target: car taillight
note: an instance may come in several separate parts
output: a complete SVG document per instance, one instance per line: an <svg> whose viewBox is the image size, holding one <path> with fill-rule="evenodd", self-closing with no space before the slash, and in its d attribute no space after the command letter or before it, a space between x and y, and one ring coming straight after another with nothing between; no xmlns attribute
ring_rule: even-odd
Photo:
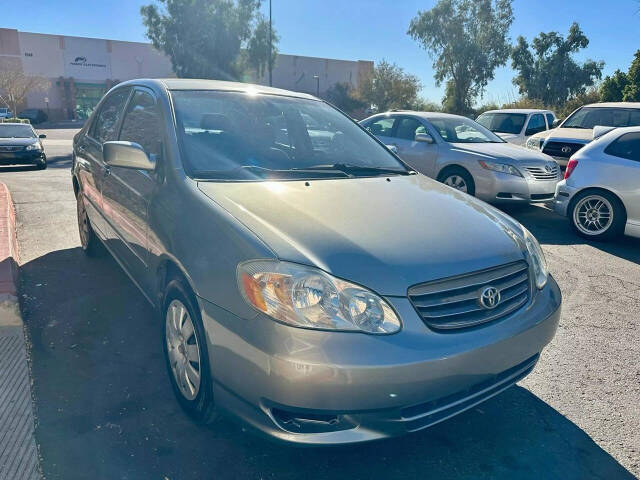
<svg viewBox="0 0 640 480"><path fill-rule="evenodd" d="M570 159L567 166L564 177L565 180L569 178L578 164L578 160L572 159Z"/></svg>

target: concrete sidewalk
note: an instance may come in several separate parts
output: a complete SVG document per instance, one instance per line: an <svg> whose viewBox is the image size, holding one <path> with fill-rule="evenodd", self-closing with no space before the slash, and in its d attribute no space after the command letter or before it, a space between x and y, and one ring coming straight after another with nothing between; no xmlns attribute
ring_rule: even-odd
<svg viewBox="0 0 640 480"><path fill-rule="evenodd" d="M20 315L17 294L18 254L15 227L15 213L10 194L6 186L0 183L0 479L15 480L40 479L37 449L34 434L34 419L24 331Z"/></svg>

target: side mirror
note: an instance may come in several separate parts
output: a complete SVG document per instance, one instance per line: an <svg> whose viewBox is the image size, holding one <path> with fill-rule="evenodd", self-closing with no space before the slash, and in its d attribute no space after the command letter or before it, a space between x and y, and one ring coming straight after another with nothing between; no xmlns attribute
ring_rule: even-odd
<svg viewBox="0 0 640 480"><path fill-rule="evenodd" d="M421 142L429 144L433 144L434 143L434 139L433 138L430 134L426 133L417 133L415 136L415 141L417 142Z"/></svg>
<svg viewBox="0 0 640 480"><path fill-rule="evenodd" d="M103 158L105 163L110 166L151 171L155 169L156 165L155 160L151 159L140 145L132 142L118 141L108 141L103 144Z"/></svg>
<svg viewBox="0 0 640 480"><path fill-rule="evenodd" d="M559 119L555 119L552 123L551 128L556 128L561 124L561 120Z"/></svg>
<svg viewBox="0 0 640 480"><path fill-rule="evenodd" d="M41 139L43 139L47 137L46 134L40 134L39 137Z"/></svg>
<svg viewBox="0 0 640 480"><path fill-rule="evenodd" d="M397 155L398 154L398 150L396 146L394 145L385 145L390 151Z"/></svg>
<svg viewBox="0 0 640 480"><path fill-rule="evenodd" d="M594 140L598 138L615 129L616 127L605 126L595 125L593 129L593 138Z"/></svg>

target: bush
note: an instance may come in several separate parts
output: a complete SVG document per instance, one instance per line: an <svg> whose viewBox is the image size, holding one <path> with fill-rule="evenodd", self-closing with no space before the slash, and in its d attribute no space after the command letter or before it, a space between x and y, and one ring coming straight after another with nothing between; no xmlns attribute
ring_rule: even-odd
<svg viewBox="0 0 640 480"><path fill-rule="evenodd" d="M13 117L15 118L2 118L0 119L0 123L23 123L30 124L30 120L28 119L23 119L17 118Z"/></svg>

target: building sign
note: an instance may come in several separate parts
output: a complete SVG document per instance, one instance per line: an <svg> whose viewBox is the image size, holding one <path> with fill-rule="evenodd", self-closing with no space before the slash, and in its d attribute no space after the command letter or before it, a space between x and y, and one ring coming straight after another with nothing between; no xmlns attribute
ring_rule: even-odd
<svg viewBox="0 0 640 480"><path fill-rule="evenodd" d="M107 45L105 40L75 37L65 37L64 48L64 62L65 76L81 80L95 80L99 79L103 80L111 77L110 55L107 49Z"/></svg>

